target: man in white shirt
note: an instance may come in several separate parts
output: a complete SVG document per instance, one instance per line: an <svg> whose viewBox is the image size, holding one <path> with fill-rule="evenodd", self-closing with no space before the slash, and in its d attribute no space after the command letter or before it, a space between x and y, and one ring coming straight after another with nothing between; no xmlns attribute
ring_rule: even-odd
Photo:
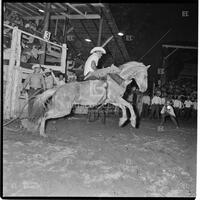
<svg viewBox="0 0 200 200"><path fill-rule="evenodd" d="M174 107L177 118L179 118L181 115L180 116L181 112L182 107L183 109L183 104L181 100L181 96L176 96L174 102L173 103L173 107Z"/></svg>
<svg viewBox="0 0 200 200"><path fill-rule="evenodd" d="M85 64L84 69L84 75L86 80L87 78L91 72L93 72L97 70L98 62L100 58L101 58L103 54L106 54L106 52L104 48L100 47L96 47L94 48L90 51L91 55L88 58Z"/></svg>
<svg viewBox="0 0 200 200"><path fill-rule="evenodd" d="M155 94L151 101L151 109L150 118L151 120L154 116L154 114L156 114L156 118L159 119L160 117L159 113L160 111L161 100L160 95L160 91L158 91L157 90L156 95Z"/></svg>
<svg viewBox="0 0 200 200"><path fill-rule="evenodd" d="M149 114L150 100L151 102L150 97L147 92L142 98L143 108L142 112L142 116L145 118L146 116L147 118Z"/></svg>
<svg viewBox="0 0 200 200"><path fill-rule="evenodd" d="M185 112L184 117L187 121L191 116L191 111L193 103L192 102L190 99L189 95L187 98L187 100L185 100L184 104L185 108L184 110Z"/></svg>
<svg viewBox="0 0 200 200"><path fill-rule="evenodd" d="M175 113L174 112L172 105L171 107L171 102L168 100L167 100L161 111L161 115L162 119L160 124L160 128L164 129L163 128L163 125L165 121L165 119L168 115L174 124L175 124L176 128L179 128L178 122L177 122Z"/></svg>

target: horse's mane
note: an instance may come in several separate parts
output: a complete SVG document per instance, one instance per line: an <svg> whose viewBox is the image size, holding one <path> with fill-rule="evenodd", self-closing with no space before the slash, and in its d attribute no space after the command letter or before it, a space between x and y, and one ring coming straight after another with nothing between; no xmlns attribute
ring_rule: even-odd
<svg viewBox="0 0 200 200"><path fill-rule="evenodd" d="M120 71L121 70L124 70L131 67L132 68L137 69L135 70L139 69L143 69L143 67L146 67L142 62L132 61L125 63L119 66Z"/></svg>
<svg viewBox="0 0 200 200"><path fill-rule="evenodd" d="M129 78L133 79L137 72L146 70L147 69L145 65L143 63L134 61L130 61L132 62L128 62L120 66L119 67L120 71L121 69L120 76L123 77L125 79ZM132 77L129 77L130 76Z"/></svg>

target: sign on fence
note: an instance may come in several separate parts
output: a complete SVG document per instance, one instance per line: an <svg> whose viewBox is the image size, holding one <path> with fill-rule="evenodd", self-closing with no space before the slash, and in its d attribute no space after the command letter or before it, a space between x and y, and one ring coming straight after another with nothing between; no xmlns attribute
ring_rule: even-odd
<svg viewBox="0 0 200 200"><path fill-rule="evenodd" d="M44 33L44 37L43 38L48 41L49 41L51 34L50 32L46 31Z"/></svg>

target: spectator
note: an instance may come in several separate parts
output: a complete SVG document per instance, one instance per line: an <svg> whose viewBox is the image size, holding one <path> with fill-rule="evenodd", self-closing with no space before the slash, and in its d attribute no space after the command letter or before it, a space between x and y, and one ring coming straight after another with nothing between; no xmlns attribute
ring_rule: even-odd
<svg viewBox="0 0 200 200"><path fill-rule="evenodd" d="M165 104L167 95L168 94L164 93L161 95L161 103L159 111L159 114L162 108Z"/></svg>
<svg viewBox="0 0 200 200"><path fill-rule="evenodd" d="M142 113L142 117L144 117L144 118L149 116L149 109L151 100L150 99L150 95L149 97L148 92L146 92L142 99L143 106Z"/></svg>
<svg viewBox="0 0 200 200"><path fill-rule="evenodd" d="M151 109L150 118L151 120L154 116L155 113L157 119L161 118L160 117L159 114L161 102L160 93L160 91L157 91L155 96L152 98L151 103Z"/></svg>
<svg viewBox="0 0 200 200"><path fill-rule="evenodd" d="M176 97L173 104L175 111L175 113L178 119L179 118L181 117L181 111L183 107L183 104L181 100L181 96L176 96Z"/></svg>
<svg viewBox="0 0 200 200"><path fill-rule="evenodd" d="M43 72L45 79L46 89L52 89L56 84L54 77L52 75L52 70L46 69L45 68L44 74Z"/></svg>
<svg viewBox="0 0 200 200"><path fill-rule="evenodd" d="M191 116L191 111L193 103L191 101L189 95L186 100L184 102L185 109L184 110L185 114L184 112L184 119L188 120Z"/></svg>
<svg viewBox="0 0 200 200"><path fill-rule="evenodd" d="M35 45L35 43L32 47L31 51L26 53L30 56L30 57L27 62L30 63L39 63L39 55L44 54L44 51L43 51L39 49L41 47L39 45Z"/></svg>
<svg viewBox="0 0 200 200"><path fill-rule="evenodd" d="M52 70L50 70L53 78L54 78L54 80L57 86L60 86L65 84L64 76L61 72L59 75L59 78L56 78Z"/></svg>
<svg viewBox="0 0 200 200"><path fill-rule="evenodd" d="M163 125L165 122L167 116L168 118L168 115L176 127L177 128L179 128L178 122L177 122L175 113L174 112L173 108L171 104L173 103L171 102L168 100L167 100L161 111L161 117L160 130L163 130Z"/></svg>

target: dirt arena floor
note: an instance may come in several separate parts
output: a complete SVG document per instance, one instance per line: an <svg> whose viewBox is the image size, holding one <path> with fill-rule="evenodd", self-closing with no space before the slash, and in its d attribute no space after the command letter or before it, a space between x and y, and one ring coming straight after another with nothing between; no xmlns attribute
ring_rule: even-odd
<svg viewBox="0 0 200 200"><path fill-rule="evenodd" d="M118 118L108 117L105 125L100 121L88 122L86 116L76 115L69 118L63 118L48 121L46 132L49 138L42 138L37 134L29 133L25 131L14 132L4 129L3 136L3 196L111 196L116 197L120 196L145 197L192 197L196 196L196 156L197 126L193 119L191 122L180 122L181 129L175 129L170 120L166 121L165 132L158 132L157 127L160 121L156 120L142 119L140 129L134 129L128 124L124 127L118 128ZM8 127L19 128L19 123L14 123Z"/></svg>

